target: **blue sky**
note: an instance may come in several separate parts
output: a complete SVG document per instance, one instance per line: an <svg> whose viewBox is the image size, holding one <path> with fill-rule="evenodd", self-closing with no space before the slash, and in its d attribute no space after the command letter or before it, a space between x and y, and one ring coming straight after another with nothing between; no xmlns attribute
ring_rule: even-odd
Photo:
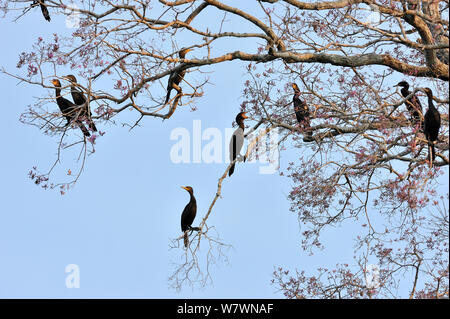
<svg viewBox="0 0 450 319"><path fill-rule="evenodd" d="M229 263L219 263L211 268L212 284L202 288L185 286L180 292L170 288L168 279L174 269L172 264L180 260L183 251L169 249L170 241L180 235L180 214L190 198L180 185L193 186L198 205L197 224L206 212L216 191L217 181L227 164L172 164L169 151L175 142L170 140L171 131L181 126L192 132L193 120L201 120L203 129L214 126L222 131L230 127L239 109L242 86L243 63L226 63L216 67L211 77L213 84L206 89L204 97L198 100L198 111L193 112L187 107L178 109L171 119L163 122L159 119L145 118L139 127L131 131L121 126L98 124L98 128L107 133L97 141L95 153L89 157L83 175L72 190L62 197L58 191L44 190L34 185L26 174L35 165L45 172L55 159L58 138L42 135L37 128L19 123L19 115L35 101L34 97L48 95L48 90L24 84L0 74L0 85L3 104L0 131L4 145L0 162L0 297L51 298L274 298L283 297L270 282L274 267L299 268L312 272L319 267L348 262L352 265L354 228L346 224L328 231L325 239L326 249L311 256L301 250L301 228L295 214L290 212L287 197L292 182L284 176L259 174L257 164L238 164L234 175L223 183L222 193L209 220L209 225L214 225L224 241L234 247L227 252ZM8 49L0 51L0 65L14 72L19 53L30 49L31 45L39 36L52 34L52 28L64 27L64 19L56 17L48 24L36 10L14 24L11 16L0 20L0 43L7 44ZM80 289L65 288L65 266L76 263L80 268ZM56 178L64 178L64 172L75 167L76 155L64 156ZM303 150L281 154L282 169L293 158L300 155ZM132 114L118 115L118 122L134 118Z"/></svg>

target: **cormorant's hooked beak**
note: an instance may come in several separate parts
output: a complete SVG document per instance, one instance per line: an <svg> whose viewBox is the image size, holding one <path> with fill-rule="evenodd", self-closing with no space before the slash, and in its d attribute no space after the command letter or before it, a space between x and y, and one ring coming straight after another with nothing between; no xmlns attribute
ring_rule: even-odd
<svg viewBox="0 0 450 319"><path fill-rule="evenodd" d="M245 112L242 113L242 118L246 119L249 117L245 114L247 113Z"/></svg>
<svg viewBox="0 0 450 319"><path fill-rule="evenodd" d="M297 84L296 83L292 83L292 87L294 90L295 91L299 91L299 88Z"/></svg>
<svg viewBox="0 0 450 319"><path fill-rule="evenodd" d="M189 191L189 189L187 187L183 186L180 187L187 191Z"/></svg>

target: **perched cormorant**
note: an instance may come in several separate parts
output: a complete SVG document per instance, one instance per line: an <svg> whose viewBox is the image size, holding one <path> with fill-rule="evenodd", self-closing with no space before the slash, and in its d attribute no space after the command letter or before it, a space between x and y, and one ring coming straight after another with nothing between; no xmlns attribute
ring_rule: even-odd
<svg viewBox="0 0 450 319"><path fill-rule="evenodd" d="M423 130L423 123L421 118L422 114L422 107L420 101L416 95L414 94L412 97L405 101L405 106L406 104L407 109L411 115L411 120L414 126L420 125L419 126L420 129ZM402 81L395 85L397 87L401 87L400 91L403 97L405 97L409 96L412 92L409 91L409 85L406 81Z"/></svg>
<svg viewBox="0 0 450 319"><path fill-rule="evenodd" d="M50 22L51 19L46 5L44 4L44 0L35 0L32 5L32 6L36 6L39 3L42 13L45 19Z"/></svg>
<svg viewBox="0 0 450 319"><path fill-rule="evenodd" d="M181 87L180 89L179 85L183 79L186 73L186 69L181 69L183 70L176 71L171 74L168 81L167 92L165 103L165 104L169 101L170 97L171 90L174 88L175 89L179 92L181 92ZM180 59L184 59L186 54L190 51L193 50L188 48L183 48L183 49L179 51L179 57Z"/></svg>
<svg viewBox="0 0 450 319"><path fill-rule="evenodd" d="M310 114L308 106L305 101L301 100L300 101L299 95L300 97L300 91L298 86L296 83L292 83L292 88L294 89L294 93L293 100L294 108L297 120L300 125L302 125L304 130L308 129L310 126ZM306 131L306 136L311 139L312 133L310 130Z"/></svg>
<svg viewBox="0 0 450 319"><path fill-rule="evenodd" d="M437 141L440 127L441 123L440 113L436 108L433 103L433 94L431 88L425 88L424 91L427 95L428 99L428 109L424 117L424 133L427 140L428 141L429 151L430 169L432 166L432 164L435 158L435 147L434 143Z"/></svg>
<svg viewBox="0 0 450 319"><path fill-rule="evenodd" d="M236 159L240 152L242 148L244 141L244 120L248 118L248 117L245 112L241 112L237 114L236 118L236 122L238 125L238 127L234 132L230 141L229 149L230 155L230 162L232 162ZM235 166L235 162L230 168L229 173L229 177L233 174Z"/></svg>
<svg viewBox="0 0 450 319"><path fill-rule="evenodd" d="M54 79L50 82L54 85L56 94L56 101L62 113L65 117L67 121L66 126L70 124L74 117L78 117L77 110L77 105L66 99L61 96L61 85L60 80ZM90 136L89 132L86 128L81 121L76 118L75 121L82 131L85 136Z"/></svg>
<svg viewBox="0 0 450 319"><path fill-rule="evenodd" d="M189 186L181 186L181 188L182 188L189 192L190 196L190 200L189 202L185 207L182 213L181 218L181 229L184 233L184 243L185 247L187 247L189 242L188 235L188 231L191 230L200 230L197 228L192 227L192 224L195 218L197 210L197 207L196 200L193 193L193 188Z"/></svg>
<svg viewBox="0 0 450 319"><path fill-rule="evenodd" d="M79 116L86 116L89 126L89 128L96 133L97 129L92 119L92 115L88 108L86 97L84 95L81 90L79 90L76 86L77 80L75 76L73 75L68 75L63 78L65 78L71 82L71 92L72 98L76 105L84 105L84 106L81 111Z"/></svg>

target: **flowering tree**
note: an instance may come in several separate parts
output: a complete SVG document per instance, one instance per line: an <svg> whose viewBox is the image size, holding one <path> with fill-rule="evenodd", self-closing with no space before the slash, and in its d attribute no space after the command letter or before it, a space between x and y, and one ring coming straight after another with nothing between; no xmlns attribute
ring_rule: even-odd
<svg viewBox="0 0 450 319"><path fill-rule="evenodd" d="M167 0L77 1L75 5L68 1L0 1L3 12L15 14L17 19L44 4L51 16L66 15L77 21L72 34L56 34L37 40L31 52L20 53L17 67L24 70L18 74L3 69L8 74L30 84L49 88L50 78L61 78L60 70L73 69L83 80L79 87L88 95L94 121L113 122L124 110L133 109L137 119L128 125L133 128L145 117L169 119L181 104L195 108L196 101L202 97L209 79L204 72L223 62L240 61L248 74L243 84L242 109L248 112L257 127L264 126L266 133L277 128L281 135L277 148L297 151L298 156L282 174L291 179L294 185L289 195L292 212L296 214L305 229L302 234L303 249L310 251L322 247L321 236L330 227L349 221L360 224L361 233L356 235L356 266L339 265L335 270L319 269L317 275L307 276L301 269L294 274L279 267L272 280L287 297L307 298L406 297L393 291L400 284L410 285L407 297L448 297L448 195L437 189L441 175L448 175L448 102L449 60L448 1L375 1L341 0L322 2L303 2L295 0L261 0L243 4L212 0ZM431 169L428 159L427 141L420 127L413 124L405 104L410 96L404 98L393 85L402 80L408 80L414 93L421 99L424 114L428 106L421 91L426 87L433 88L433 102L441 113L441 129L436 145L437 155ZM60 149L82 144L82 162L93 148L97 135L69 142L60 115L45 107L54 97L50 95L37 101L23 114L22 121L39 127L45 134L61 134ZM209 238L207 220L220 193L227 171L219 180L217 193L186 256L186 262L173 276L176 287L182 285L191 271L199 273L197 254L201 238ZM310 126L297 124L292 103L294 81L301 88L300 96L310 108ZM49 175L31 171L31 177L47 188ZM377 264L376 280L368 285L368 264ZM246 51L241 49L243 41L253 44L253 49ZM204 18L211 14L222 17L212 22ZM82 167L74 180L57 185L64 188L78 178ZM178 75L179 81L173 85L168 80ZM234 21L248 28L236 30ZM167 97L167 88L175 92ZM193 49L184 56L185 48ZM102 81L110 86L101 87Z"/></svg>

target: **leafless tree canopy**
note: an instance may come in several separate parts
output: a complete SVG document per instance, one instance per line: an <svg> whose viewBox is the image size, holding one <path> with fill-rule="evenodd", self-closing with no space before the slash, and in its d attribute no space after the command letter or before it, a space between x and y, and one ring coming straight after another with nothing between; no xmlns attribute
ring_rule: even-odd
<svg viewBox="0 0 450 319"><path fill-rule="evenodd" d="M294 185L289 195L292 212L296 213L302 226L302 242L304 249L311 251L322 246L321 235L329 227L349 220L362 224L357 235L357 268L340 265L334 270L322 269L312 277L299 270L294 274L282 268L275 270L273 282L289 298L315 298L398 297L394 288L406 279L411 298L448 297L448 233L442 225L448 225L448 195L438 191L438 178L448 174L449 156L448 106L449 56L448 1L370 1L344 0L317 2L290 0L229 1L203 0L116 1L84 0L75 2L46 0L49 16L64 15L77 18L79 23L70 35L42 35L28 52L20 54L18 64L20 71L2 70L7 74L30 84L50 88L49 80L62 77L61 70L74 69L81 79L79 87L89 96L94 122L114 122L124 110L134 110L137 119L128 125L133 128L145 117L169 119L182 104L194 107L208 90L208 82L214 80L214 65L231 61L240 63L247 76L243 81L242 108L250 114L255 127L265 127L267 133L276 128L282 133L278 147L298 150L298 157L283 174L289 177ZM401 80L409 81L412 92L421 99L424 113L429 106L422 89L429 86L433 91L435 104L441 114L441 128L436 146L437 156L433 167L429 169L427 141L418 127L414 127L404 104L406 100L393 85ZM23 113L22 122L38 126L46 134L61 134L62 146L67 128L63 126L60 114L49 111L48 105L54 103L52 89L48 94ZM196 258L200 240L207 237L211 244L223 245L214 237L209 237L207 220L220 193L226 173L219 180L218 189L209 210L203 218L200 230L186 252L186 263L174 273L173 281L178 288L189 277L189 271L200 272ZM304 129L296 122L292 105L292 82L299 84L302 96L311 110L311 139L304 139ZM36 9L32 1L0 1L0 9L19 23L22 16ZM379 268L379 286L369 287L365 279L368 261L375 259ZM183 75L166 104L167 81L174 72ZM47 183L48 174L30 172L39 183ZM85 158L89 144L84 140L76 142L83 146L80 158ZM178 54L185 48L193 49L184 56ZM111 84L108 90L100 86L102 82Z"/></svg>

